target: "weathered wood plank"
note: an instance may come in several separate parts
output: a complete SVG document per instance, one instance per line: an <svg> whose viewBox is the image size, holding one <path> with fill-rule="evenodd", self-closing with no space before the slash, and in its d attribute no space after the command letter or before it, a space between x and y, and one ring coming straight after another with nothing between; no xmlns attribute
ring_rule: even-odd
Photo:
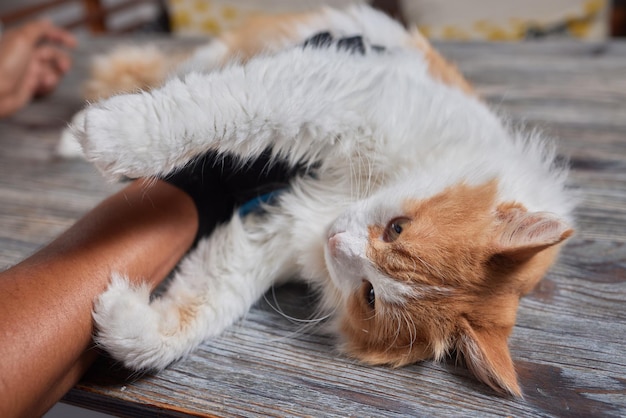
<svg viewBox="0 0 626 418"><path fill-rule="evenodd" d="M516 123L523 122L559 139L558 150L572 165L570 184L580 192L580 205L577 211L577 233L563 252L558 264L529 296L523 299L510 343L525 395L525 400L502 399L472 379L462 365L424 363L396 370L360 365L337 354L322 327L301 324L286 317L310 318L314 298L303 286L291 285L277 289L257 304L247 316L220 337L204 344L189 357L155 376L130 376L107 360L100 361L66 399L70 402L124 416L254 416L626 416L626 142L626 43L615 43L602 46L566 42L527 44L443 44L440 49L453 58L492 105ZM105 183L89 164L79 161L62 161L52 155L60 129L81 105L78 86L87 68L87 57L112 45L115 41L107 39L84 42L77 54L75 70L55 95L11 119L0 122L0 268L9 267L51 239L118 186ZM174 48L180 41L162 41L165 47Z"/></svg>

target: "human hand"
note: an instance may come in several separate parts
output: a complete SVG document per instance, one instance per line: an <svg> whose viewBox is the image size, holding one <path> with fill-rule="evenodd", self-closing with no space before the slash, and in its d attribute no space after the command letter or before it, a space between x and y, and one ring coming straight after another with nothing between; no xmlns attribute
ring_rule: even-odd
<svg viewBox="0 0 626 418"><path fill-rule="evenodd" d="M5 31L0 39L0 117L9 116L27 104L33 97L49 93L54 89L62 77L71 68L71 60L65 48L73 48L76 44L76 40L72 34L55 26L51 22L43 20L33 22L20 27Z"/></svg>

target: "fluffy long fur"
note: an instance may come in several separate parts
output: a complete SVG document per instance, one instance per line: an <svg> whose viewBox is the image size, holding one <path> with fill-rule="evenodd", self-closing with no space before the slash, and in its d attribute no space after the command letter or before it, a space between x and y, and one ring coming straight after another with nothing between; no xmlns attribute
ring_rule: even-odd
<svg viewBox="0 0 626 418"><path fill-rule="evenodd" d="M565 189L566 169L557 166L553 149L540 135L524 133L507 125L477 97L465 79L431 47L417 31L408 31L386 16L362 5L342 10L325 9L311 14L282 17L255 24L255 38L245 31L230 33L195 52L161 87L133 94L118 95L87 107L72 129L86 155L108 178L166 175L207 151L229 152L251 160L271 146L275 157L293 164L307 162L315 169L315 176L295 178L288 189L264 214L241 217L238 213L197 246L182 262L167 293L152 302L145 288L132 288L122 274L116 275L93 309L100 344L131 369L161 369L235 322L272 285L298 276L320 289L323 310L329 311L343 351L367 363L398 365L439 358L456 349L477 377L499 392L521 395L507 346L519 298L539 281L556 257L560 243L570 235L572 201ZM302 41L320 31L330 31L334 37L361 35L367 42L364 56L331 48L302 48ZM384 52L375 52L371 45L384 46Z"/></svg>

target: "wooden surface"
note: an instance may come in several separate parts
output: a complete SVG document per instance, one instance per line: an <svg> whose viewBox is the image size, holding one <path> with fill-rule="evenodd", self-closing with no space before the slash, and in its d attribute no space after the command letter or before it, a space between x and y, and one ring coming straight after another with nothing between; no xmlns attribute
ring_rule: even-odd
<svg viewBox="0 0 626 418"><path fill-rule="evenodd" d="M566 247L559 262L531 295L523 299L510 344L525 395L525 400L502 399L472 379L466 371L452 362L441 364L424 363L396 370L380 367L363 367L335 353L329 338L276 312L276 305L289 316L306 319L312 312L312 299L303 288L290 285L271 294L222 337L205 343L194 354L156 376L128 376L118 367L103 359L66 398L67 402L126 416L208 416L468 416L626 416L626 43L598 47L569 43L441 45L443 53L454 59L490 102L515 121L522 121L560 138L560 153L571 159L573 170L569 184L580 191L577 234ZM76 68L56 93L9 120L0 121L0 269L4 269L22 259L53 238L96 203L119 186L106 184L87 162L61 160L52 153L62 126L81 105L78 84L85 74L87 56L112 44L110 40L84 41L76 56Z"/></svg>

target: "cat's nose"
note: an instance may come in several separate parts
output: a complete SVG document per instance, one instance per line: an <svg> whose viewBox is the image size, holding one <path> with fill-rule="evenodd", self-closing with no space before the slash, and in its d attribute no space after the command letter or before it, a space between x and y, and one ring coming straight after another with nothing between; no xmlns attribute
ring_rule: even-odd
<svg viewBox="0 0 626 418"><path fill-rule="evenodd" d="M330 255L335 258L338 256L340 251L339 248L341 245L341 237L344 233L342 232L332 234L328 240L328 247Z"/></svg>
<svg viewBox="0 0 626 418"><path fill-rule="evenodd" d="M352 263L358 260L366 258L365 255L365 241L360 237L351 232L346 231L342 231L330 235L327 242L329 256L341 263Z"/></svg>

